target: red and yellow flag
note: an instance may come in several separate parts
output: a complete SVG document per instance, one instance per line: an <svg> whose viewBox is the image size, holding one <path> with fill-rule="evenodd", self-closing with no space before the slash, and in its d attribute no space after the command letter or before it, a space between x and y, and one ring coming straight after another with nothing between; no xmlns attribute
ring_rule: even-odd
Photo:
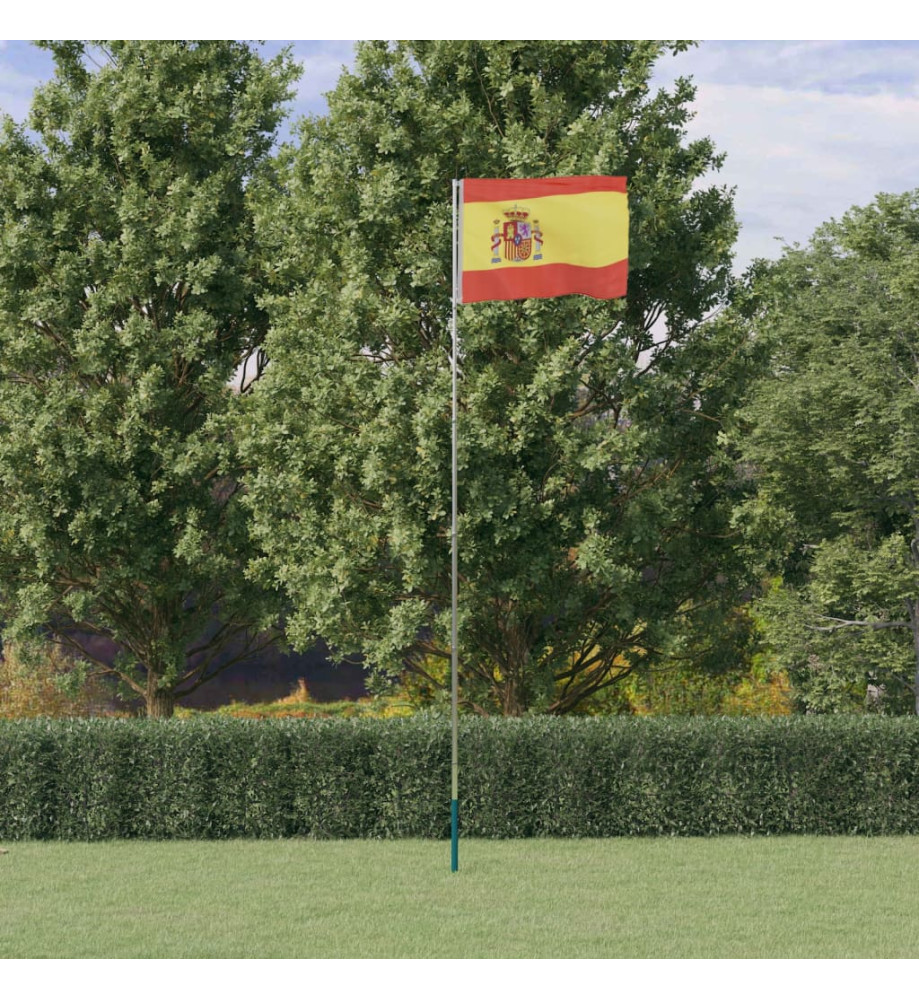
<svg viewBox="0 0 919 1000"><path fill-rule="evenodd" d="M465 179L460 184L460 278L457 301L464 303L582 294L603 300L626 295L628 264L628 209L625 177L583 176L536 179Z"/></svg>

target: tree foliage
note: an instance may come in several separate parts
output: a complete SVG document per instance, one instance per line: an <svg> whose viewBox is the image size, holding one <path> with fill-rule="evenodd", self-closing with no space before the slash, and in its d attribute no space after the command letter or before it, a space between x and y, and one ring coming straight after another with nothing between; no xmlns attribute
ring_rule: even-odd
<svg viewBox="0 0 919 1000"><path fill-rule="evenodd" d="M0 136L0 490L0 585L7 632L23 638L40 630L87 655L79 633L107 636L120 650L114 668L129 689L145 698L150 714L171 714L173 702L213 676L213 655L230 638L250 651L270 618L270 606L242 575L249 542L239 493L239 463L224 424L235 402L228 380L262 343L267 320L256 304L260 280L247 185L267 158L295 72L286 55L267 63L247 45L229 42L113 42L91 46L51 42L56 78L36 92L26 130L5 119Z"/></svg>
<svg viewBox="0 0 919 1000"><path fill-rule="evenodd" d="M689 657L698 662L726 648L716 635L727 603L737 598L727 525L734 479L717 446L721 417L737 391L736 326L701 322L726 296L735 226L730 192L699 180L722 162L709 141L684 141L692 86L680 79L671 92L650 92L653 63L681 45L644 42L413 42L363 44L329 99L329 114L303 123L300 146L284 156L279 180L260 189L259 236L271 249L269 369L253 394L241 439L255 472L246 480L254 530L267 555L253 565L254 575L291 595L290 638L301 646L321 634L343 653L361 649L380 674L432 674L449 656L451 178L611 174L628 176L631 218L629 295L611 303L575 297L461 307L460 518L461 688L464 702L481 711L567 710L645 663Z"/></svg>
<svg viewBox="0 0 919 1000"><path fill-rule="evenodd" d="M743 455L755 472L759 490L742 511L753 551L765 555L763 569L774 574L772 589L762 605L769 635L783 664L793 671L802 703L811 710L852 710L863 706L867 694L889 711L909 710L919 699L919 194L913 192L898 196L881 195L867 208L857 208L818 229L808 246L788 248L778 264L765 268L753 285L758 304L751 328L770 354L769 372L753 391L738 429Z"/></svg>

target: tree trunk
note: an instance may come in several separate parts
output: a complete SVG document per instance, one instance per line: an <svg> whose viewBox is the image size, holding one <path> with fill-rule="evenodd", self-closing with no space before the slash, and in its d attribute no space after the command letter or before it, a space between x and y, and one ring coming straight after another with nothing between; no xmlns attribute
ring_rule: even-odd
<svg viewBox="0 0 919 1000"><path fill-rule="evenodd" d="M519 697L519 685L513 680L506 681L501 689L500 696L503 715L511 717L518 717L524 715L525 707Z"/></svg>
<svg viewBox="0 0 919 1000"><path fill-rule="evenodd" d="M526 703L526 686L522 666L511 657L508 657L502 665L502 679L497 687L497 691L503 716L516 717L522 716L528 707Z"/></svg>
<svg viewBox="0 0 919 1000"><path fill-rule="evenodd" d="M174 712L175 702L174 693L170 690L157 688L155 685L149 686L145 697L146 703L147 717L161 719L171 718Z"/></svg>

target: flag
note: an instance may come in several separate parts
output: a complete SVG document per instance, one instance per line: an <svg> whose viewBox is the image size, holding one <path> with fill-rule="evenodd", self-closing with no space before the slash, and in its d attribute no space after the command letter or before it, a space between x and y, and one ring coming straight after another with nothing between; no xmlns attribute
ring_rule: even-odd
<svg viewBox="0 0 919 1000"><path fill-rule="evenodd" d="M582 294L600 299L622 297L626 292L628 265L628 209L625 177L582 176L535 179L466 179L460 182L459 245L460 253L458 301L463 303Z"/></svg>

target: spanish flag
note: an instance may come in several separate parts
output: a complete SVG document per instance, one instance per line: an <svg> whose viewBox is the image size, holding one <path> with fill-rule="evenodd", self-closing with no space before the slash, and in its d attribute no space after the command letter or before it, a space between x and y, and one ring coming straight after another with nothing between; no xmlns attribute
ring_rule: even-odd
<svg viewBox="0 0 919 1000"><path fill-rule="evenodd" d="M626 295L628 264L628 209L625 177L580 176L537 179L467 179L460 182L460 277L457 301L464 303L582 294L603 300Z"/></svg>

